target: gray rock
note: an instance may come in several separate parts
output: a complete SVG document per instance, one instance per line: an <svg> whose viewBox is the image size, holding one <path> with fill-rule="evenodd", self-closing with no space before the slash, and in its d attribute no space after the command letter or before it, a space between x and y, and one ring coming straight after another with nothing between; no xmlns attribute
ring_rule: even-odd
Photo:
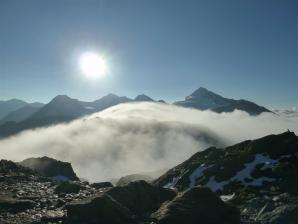
<svg viewBox="0 0 298 224"><path fill-rule="evenodd" d="M225 203L220 199L217 195L207 188L196 187L189 190L179 194L175 199L167 203L165 203L160 207L158 211L153 214L152 217L156 223L161 224L195 224L199 223L218 224L218 223L225 224L240 224L240 214L239 210L235 207Z"/></svg>

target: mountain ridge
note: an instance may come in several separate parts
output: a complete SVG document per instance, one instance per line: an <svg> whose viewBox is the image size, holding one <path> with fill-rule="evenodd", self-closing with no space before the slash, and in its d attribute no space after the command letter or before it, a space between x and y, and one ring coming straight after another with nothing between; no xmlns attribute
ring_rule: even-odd
<svg viewBox="0 0 298 224"><path fill-rule="evenodd" d="M181 101L174 102L174 105L193 108L203 110L212 110L219 113L224 112L231 112L237 109L242 110L247 112L251 115L258 115L263 112L273 112L266 108L258 105L250 101L241 99L239 100L231 99L223 97L203 87L200 87L188 96L185 97L185 100Z"/></svg>
<svg viewBox="0 0 298 224"><path fill-rule="evenodd" d="M89 114L101 111L108 108L122 103L135 102L155 102L166 103L165 101L161 100L156 101L145 94L140 94L133 99L123 96L119 96L111 93L96 100L89 102L81 101L77 99L74 99L66 95L58 95L52 99L49 103L44 105L38 110L33 112L23 119L6 120L9 122L0 124L0 136L5 137L19 132L23 130L30 129L37 127L45 126L63 122L67 122ZM189 96L185 97L185 101L181 101L174 103L174 105L194 108L202 110L211 110L218 113L225 112L231 112L236 109L245 111L251 115L257 115L263 112L271 112L271 111L250 101L244 100L237 100L225 98L203 87L200 87Z"/></svg>

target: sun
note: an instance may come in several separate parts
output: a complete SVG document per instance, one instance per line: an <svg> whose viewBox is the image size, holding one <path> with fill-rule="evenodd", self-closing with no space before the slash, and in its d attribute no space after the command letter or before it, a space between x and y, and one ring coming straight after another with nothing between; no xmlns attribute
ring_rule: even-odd
<svg viewBox="0 0 298 224"><path fill-rule="evenodd" d="M103 57L100 56L95 53L91 52L86 52L82 54L79 59L79 65L84 75L88 78L95 79L103 77L107 74L107 67L106 62Z"/></svg>

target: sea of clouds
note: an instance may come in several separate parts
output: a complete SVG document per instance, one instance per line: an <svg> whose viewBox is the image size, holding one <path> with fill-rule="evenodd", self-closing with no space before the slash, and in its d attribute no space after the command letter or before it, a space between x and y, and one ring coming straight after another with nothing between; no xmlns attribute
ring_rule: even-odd
<svg viewBox="0 0 298 224"><path fill-rule="evenodd" d="M270 113L264 113L258 116L252 116L242 111L235 111L231 113L216 113L209 111L202 111L174 106L160 103L129 103L118 105L97 113L81 118L70 123L57 125L23 132L15 136L0 140L0 158L18 161L31 157L49 156L61 160L71 162L77 175L92 181L101 181L114 179L126 175L136 173L149 172L173 167L188 158L193 154L214 145L220 147L231 145L244 140L258 138L270 134L278 134L290 130L298 133L298 118L289 118Z"/></svg>

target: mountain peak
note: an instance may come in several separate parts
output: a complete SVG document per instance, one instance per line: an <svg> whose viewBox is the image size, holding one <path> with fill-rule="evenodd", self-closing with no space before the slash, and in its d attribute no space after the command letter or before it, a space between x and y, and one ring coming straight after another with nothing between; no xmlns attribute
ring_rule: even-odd
<svg viewBox="0 0 298 224"><path fill-rule="evenodd" d="M66 95L59 95L54 98L47 104L29 118L34 119L38 119L52 117L67 117L67 119L74 118L76 118L84 114L85 110L85 109L80 103L77 99L73 99L69 97Z"/></svg>
<svg viewBox="0 0 298 224"><path fill-rule="evenodd" d="M117 99L120 97L118 95L111 93L109 94L108 94L102 97L101 99Z"/></svg>
<svg viewBox="0 0 298 224"><path fill-rule="evenodd" d="M141 94L137 96L134 100L135 101L155 101L153 99L144 94Z"/></svg>
<svg viewBox="0 0 298 224"><path fill-rule="evenodd" d="M202 87L199 87L198 89L194 91L191 95L186 97L186 99L193 98L209 97L216 98L224 98L219 95L211 91L206 88Z"/></svg>
<svg viewBox="0 0 298 224"><path fill-rule="evenodd" d="M66 95L58 95L52 99L52 103L54 101L62 101L69 100L73 100L73 99Z"/></svg>

